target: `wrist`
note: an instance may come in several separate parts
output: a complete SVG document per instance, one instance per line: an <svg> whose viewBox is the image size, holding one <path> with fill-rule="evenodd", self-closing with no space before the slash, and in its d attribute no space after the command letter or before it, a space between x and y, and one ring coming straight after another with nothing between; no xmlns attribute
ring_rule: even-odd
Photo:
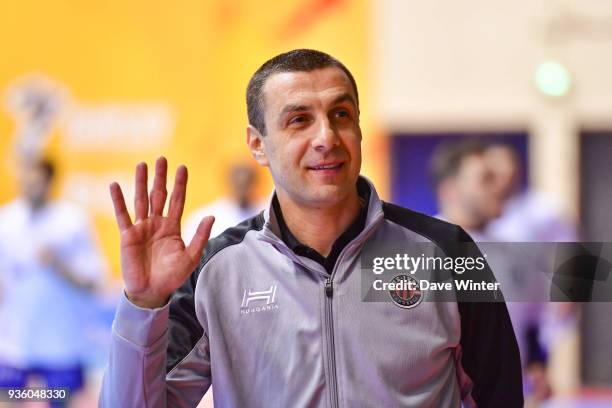
<svg viewBox="0 0 612 408"><path fill-rule="evenodd" d="M170 295L155 295L135 294L131 293L127 290L125 290L125 294L128 300L135 305L141 308L146 309L155 309L160 308L166 305L169 299Z"/></svg>

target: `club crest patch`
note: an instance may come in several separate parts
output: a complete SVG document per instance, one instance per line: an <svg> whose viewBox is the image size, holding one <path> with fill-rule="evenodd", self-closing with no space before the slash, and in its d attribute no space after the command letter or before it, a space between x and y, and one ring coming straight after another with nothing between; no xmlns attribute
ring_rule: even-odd
<svg viewBox="0 0 612 408"><path fill-rule="evenodd" d="M424 292L419 288L419 284L415 278L411 276L402 274L394 277L390 282L394 284L395 288L388 291L393 303L400 307L407 309L415 307L422 302Z"/></svg>

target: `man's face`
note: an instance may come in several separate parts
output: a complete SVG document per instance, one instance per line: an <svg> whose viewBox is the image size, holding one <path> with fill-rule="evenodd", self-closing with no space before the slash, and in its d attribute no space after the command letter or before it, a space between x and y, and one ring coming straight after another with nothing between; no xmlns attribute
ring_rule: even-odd
<svg viewBox="0 0 612 408"><path fill-rule="evenodd" d="M250 126L249 131L250 147L259 163L269 167L279 196L301 205L316 207L330 206L341 203L357 191L355 187L361 164L361 131L359 125L359 113L354 92L350 80L339 68L332 67L306 72L277 73L269 77L264 86L265 119L267 134L258 141L252 138L259 133Z"/></svg>
<svg viewBox="0 0 612 408"><path fill-rule="evenodd" d="M42 204L47 200L50 187L50 181L48 176L42 168L35 166L24 165L20 170L19 178L20 180L20 187L23 197L32 205L37 206Z"/></svg>
<svg viewBox="0 0 612 408"><path fill-rule="evenodd" d="M502 201L495 190L494 177L493 173L483 154L476 154L465 157L462 161L458 174L455 176L454 183L456 191L456 196L463 209L473 218L481 222L486 223L501 215L502 207Z"/></svg>
<svg viewBox="0 0 612 408"><path fill-rule="evenodd" d="M229 181L232 197L242 205L248 205L251 198L254 193L256 175L254 170L250 167L246 165L235 165L230 170Z"/></svg>

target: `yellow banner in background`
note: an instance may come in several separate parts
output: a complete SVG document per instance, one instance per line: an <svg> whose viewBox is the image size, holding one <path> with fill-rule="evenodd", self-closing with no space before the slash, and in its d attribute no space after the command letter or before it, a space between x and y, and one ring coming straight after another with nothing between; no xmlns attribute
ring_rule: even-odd
<svg viewBox="0 0 612 408"><path fill-rule="evenodd" d="M351 0L313 0L259 1L233 0L180 1L164 4L147 1L62 1L22 1L5 3L0 14L0 35L3 44L0 83L4 108L0 117L0 152L2 156L0 202L6 202L17 194L11 162L15 149L40 149L57 162L60 176L56 195L82 204L91 211L105 253L116 277L119 271L118 238L107 186L113 179L122 183L127 200L131 202L132 174L135 163L145 160L151 165L157 156L165 154L172 168L184 162L190 170L190 184L185 213L225 193L224 174L229 162L249 157L245 142L246 113L245 88L252 73L269 57L294 48L316 48L336 56L351 69L360 87L364 136L364 172L378 182L384 182L385 164L373 162L384 147L373 133L369 109L367 29L367 2ZM266 195L272 185L267 177L260 194Z"/></svg>

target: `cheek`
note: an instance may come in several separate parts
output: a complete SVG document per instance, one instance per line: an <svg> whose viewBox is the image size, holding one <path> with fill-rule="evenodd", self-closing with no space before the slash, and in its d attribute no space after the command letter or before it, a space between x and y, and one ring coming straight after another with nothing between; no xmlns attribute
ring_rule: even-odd
<svg viewBox="0 0 612 408"><path fill-rule="evenodd" d="M345 143L346 148L350 156L352 162L352 166L359 166L361 161L361 140L358 136L352 135Z"/></svg>
<svg viewBox="0 0 612 408"><path fill-rule="evenodd" d="M287 143L283 152L283 157L281 158L284 162L287 167L301 167L308 150L308 143L304 140L295 139Z"/></svg>
<svg viewBox="0 0 612 408"><path fill-rule="evenodd" d="M473 187L469 181L458 181L456 187L458 196L462 198L463 199L467 198L468 199L477 195L477 192Z"/></svg>
<svg viewBox="0 0 612 408"><path fill-rule="evenodd" d="M349 146L353 148L360 145L362 138L359 128L353 127L346 129L342 134L342 138L345 144L345 145Z"/></svg>
<svg viewBox="0 0 612 408"><path fill-rule="evenodd" d="M287 177L294 172L296 167L299 167L305 150L300 144L295 141L287 141L277 144L270 149L271 167L276 168L282 177Z"/></svg>

